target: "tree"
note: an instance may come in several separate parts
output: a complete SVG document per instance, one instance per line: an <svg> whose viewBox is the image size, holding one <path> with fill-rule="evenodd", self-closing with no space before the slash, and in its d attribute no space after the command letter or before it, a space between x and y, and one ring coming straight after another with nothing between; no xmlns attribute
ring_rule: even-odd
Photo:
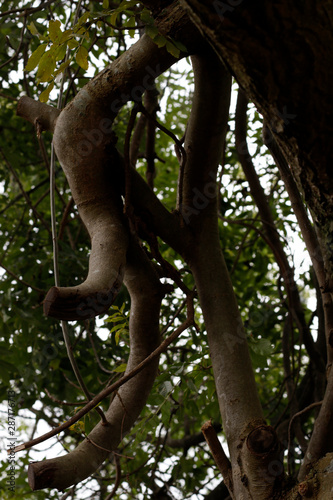
<svg viewBox="0 0 333 500"><path fill-rule="evenodd" d="M28 475L34 498L58 498L55 490L70 488L68 495L83 497L78 485L93 474L100 498L138 498L149 493L152 499L203 494L217 466L225 481L205 498L265 499L298 497L329 498L332 486L332 370L332 219L331 128L332 16L330 2L233 2L163 1L155 2L43 2L22 7L19 1L4 2L1 15L2 91L1 171L5 180L2 204L4 248L0 263L7 273L2 276L2 349L4 361L2 399L6 399L14 384L18 407L32 409L37 421L44 419L55 429L16 448L17 453L63 431L66 454L30 464ZM296 274L285 240L300 231L311 259L311 270ZM182 87L193 78L172 67L180 59L191 56L195 90L182 94ZM229 110L233 77L239 86L235 113ZM227 457L215 435L222 428L228 447ZM158 114L159 98L165 93L166 111ZM62 168L55 171L50 142ZM102 342L101 319L111 332ZM85 279L87 248L91 245L89 272ZM317 298L313 312L308 305L309 293ZM27 70L19 81L14 73L23 67ZM250 155L249 139L256 145L256 152ZM87 78L89 62L96 72ZM52 91L58 86L58 106ZM203 446L204 434L212 452ZM136 31L138 40L127 46ZM52 273L52 242L55 266ZM51 210L45 199L50 194Z"/></svg>

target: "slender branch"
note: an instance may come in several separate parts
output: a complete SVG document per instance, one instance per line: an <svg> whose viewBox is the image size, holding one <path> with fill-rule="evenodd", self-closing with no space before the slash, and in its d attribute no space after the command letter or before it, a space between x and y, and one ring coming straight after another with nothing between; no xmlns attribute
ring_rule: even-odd
<svg viewBox="0 0 333 500"><path fill-rule="evenodd" d="M115 452L114 457L115 464L116 470L116 477L114 485L112 490L109 495L104 499L106 500L110 500L114 497L119 486L121 481L121 472L120 461L118 456Z"/></svg>
<svg viewBox="0 0 333 500"><path fill-rule="evenodd" d="M139 110L150 120L155 124L158 129L159 129L171 138L174 142L177 147L180 154L183 160L184 164L186 163L186 152L183 146L182 141L178 139L176 135L166 127L159 122L153 114L149 113L145 107L141 104L139 106Z"/></svg>
<svg viewBox="0 0 333 500"><path fill-rule="evenodd" d="M325 280L325 274L322 254L317 236L314 228L310 221L305 208L301 195L288 164L274 138L270 129L266 121L264 121L263 130L263 139L266 146L272 155L278 169L287 191L296 217L305 243L315 270L320 286L324 286Z"/></svg>
<svg viewBox="0 0 333 500"><path fill-rule="evenodd" d="M162 342L158 348L157 348L131 371L113 384L102 391L91 400L71 418L67 421L61 424L56 428L30 441L24 443L18 446L14 450L15 453L28 449L53 437L70 427L77 422L97 405L131 379L146 367L162 353L166 351L170 344L176 340L185 330L193 324L193 318L189 317Z"/></svg>
<svg viewBox="0 0 333 500"><path fill-rule="evenodd" d="M12 165L7 159L2 149L3 148L0 148L0 152L8 168L12 174L20 189L22 194L26 201L28 205L31 209L37 220L40 220L43 225L47 231L51 234L51 230L49 225L44 219L41 214L37 211L33 205L29 196L25 190L16 171Z"/></svg>
<svg viewBox="0 0 333 500"><path fill-rule="evenodd" d="M289 306L300 332L302 340L306 348L309 355L320 371L324 371L324 363L316 347L305 320L304 312L294 275L294 271L290 266L277 230L271 210L252 161L247 144L247 111L248 99L243 91L239 89L236 109L235 124L235 136L237 152L239 159L246 177L249 184L251 193L257 206L266 235L271 241L271 246L280 269L281 274L283 278L289 301Z"/></svg>
<svg viewBox="0 0 333 500"><path fill-rule="evenodd" d="M300 469L298 477L299 480L303 480L312 464L318 460L333 449L333 435L331 431L333 424L333 370L331 369L328 373L328 378L325 393L320 410L315 422L314 427L307 450L307 451Z"/></svg>
<svg viewBox="0 0 333 500"><path fill-rule="evenodd" d="M146 173L146 177L148 185L152 190L154 187L154 179L156 174L155 167L155 159L156 157L155 150L156 125L151 118L147 123L145 157L147 162ZM151 89L147 90L144 95L144 103L145 107L153 119L156 119L156 112L158 108L158 92L156 88L156 84L154 80Z"/></svg>
<svg viewBox="0 0 333 500"><path fill-rule="evenodd" d="M25 14L24 19L23 26L21 30L20 41L18 46L15 52L12 57L0 65L0 69L7 65L17 57L21 49L22 44L27 20L27 16ZM0 16L1 18L1 13Z"/></svg>
<svg viewBox="0 0 333 500"><path fill-rule="evenodd" d="M125 177L125 194L124 213L128 215L130 223L132 222L131 205L131 185L130 166L131 168L130 159L130 143L131 135L135 122L136 116L138 112L139 108L138 104L134 104L133 108L132 108L126 131L124 145L124 155Z"/></svg>
<svg viewBox="0 0 333 500"><path fill-rule="evenodd" d="M97 351L92 335L89 328L87 327L86 329L88 333L88 334L96 360L98 365L102 371L110 375L114 373L110 370L107 370L102 364L97 352Z"/></svg>
<svg viewBox="0 0 333 500"><path fill-rule="evenodd" d="M72 209L74 204L74 200L71 196L66 206L65 207L59 227L58 238L58 240L62 240L63 238L65 228L67 221Z"/></svg>
<svg viewBox="0 0 333 500"><path fill-rule="evenodd" d="M49 398L53 401L61 405L74 406L78 406L87 404L89 400L82 401L68 402L60 400L56 398L50 393L46 387L44 389Z"/></svg>
<svg viewBox="0 0 333 500"><path fill-rule="evenodd" d="M290 464L291 436L291 432L292 426L296 418L297 418L314 408L322 405L323 401L318 401L320 402L315 402L303 409L294 414L290 420L288 428L288 453L287 457L288 467L288 473L290 476Z"/></svg>
<svg viewBox="0 0 333 500"><path fill-rule="evenodd" d="M44 295L45 294L45 290L39 288L31 284L20 278L7 267L1 262L0 261L0 266L5 270L7 274L11 276L18 282L24 285L25 286L30 288Z"/></svg>
<svg viewBox="0 0 333 500"><path fill-rule="evenodd" d="M12 101L17 102L19 98L13 97L6 94L2 92L0 92L0 96L7 99Z"/></svg>
<svg viewBox="0 0 333 500"><path fill-rule="evenodd" d="M26 7L9 10L4 12L0 13L0 17L4 17L10 15L10 14L21 13L25 16L29 15L35 12L37 12L43 10L50 5L59 0L49 0L46 2L42 2L40 6L36 7Z"/></svg>
<svg viewBox="0 0 333 500"><path fill-rule="evenodd" d="M232 481L231 464L224 451L218 438L215 430L213 426L211 421L207 421L201 428L201 430L209 447L211 451L216 464L222 475L225 483L231 493L233 489Z"/></svg>

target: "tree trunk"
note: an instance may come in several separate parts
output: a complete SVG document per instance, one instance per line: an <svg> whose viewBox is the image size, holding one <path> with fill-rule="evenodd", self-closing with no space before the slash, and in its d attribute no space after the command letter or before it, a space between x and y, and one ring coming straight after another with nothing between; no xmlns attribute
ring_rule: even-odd
<svg viewBox="0 0 333 500"><path fill-rule="evenodd" d="M289 164L293 175L312 213L320 247L319 251L311 255L312 259L318 259L321 254L324 260L325 280L321 275L317 276L322 293L328 295L325 299L327 362L328 383L323 404L317 419L301 473L304 478L306 464L311 464L333 449L333 434L328 430L333 428L333 404L331 392L333 373L331 369L333 354L333 309L332 305L333 277L333 182L332 166L333 158L332 124L333 108L333 5L329 0L297 2L286 0L278 2L217 1L181 0L195 24L230 70L247 95L257 106Z"/></svg>

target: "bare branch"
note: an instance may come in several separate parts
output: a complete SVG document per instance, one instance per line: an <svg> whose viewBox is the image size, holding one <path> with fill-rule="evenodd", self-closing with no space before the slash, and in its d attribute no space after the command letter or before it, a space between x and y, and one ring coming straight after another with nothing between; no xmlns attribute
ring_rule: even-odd
<svg viewBox="0 0 333 500"><path fill-rule="evenodd" d="M203 434L207 442L212 453L214 459L223 477L225 483L230 491L233 491L231 468L231 464L224 451L218 438L215 430L213 426L211 421L207 421L201 428Z"/></svg>
<svg viewBox="0 0 333 500"><path fill-rule="evenodd" d="M26 96L22 96L19 101L17 108L17 115L27 120L35 126L38 122L43 130L54 132L56 121L60 113L60 110L44 103L37 101Z"/></svg>

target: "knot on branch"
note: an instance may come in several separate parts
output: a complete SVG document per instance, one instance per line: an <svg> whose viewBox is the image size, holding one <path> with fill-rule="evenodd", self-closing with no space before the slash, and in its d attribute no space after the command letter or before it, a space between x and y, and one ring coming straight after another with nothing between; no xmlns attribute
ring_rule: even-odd
<svg viewBox="0 0 333 500"><path fill-rule="evenodd" d="M262 425L249 432L251 433L248 436L246 441L247 447L252 454L263 459L269 456L270 454L275 453L279 446L279 442L275 431L272 426Z"/></svg>

